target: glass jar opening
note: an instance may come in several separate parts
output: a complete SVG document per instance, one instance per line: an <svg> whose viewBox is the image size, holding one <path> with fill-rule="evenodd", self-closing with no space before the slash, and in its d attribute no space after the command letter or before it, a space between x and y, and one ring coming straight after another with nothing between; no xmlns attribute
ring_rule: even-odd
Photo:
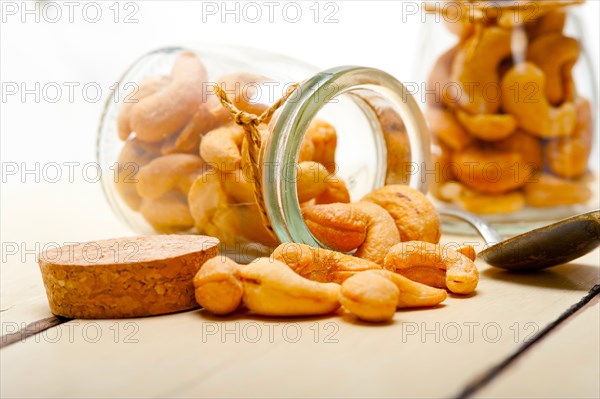
<svg viewBox="0 0 600 399"><path fill-rule="evenodd" d="M271 134L265 145L262 187L266 210L275 233L280 242L297 242L319 247L326 247L313 236L303 220L296 188L296 168L288 166L297 164L302 141L312 120L324 109L339 100L352 102L360 110L370 136L375 157L374 170L366 173L369 177L356 191L362 195L389 182L389 164L398 156L389 145L381 115L375 111L383 105L398 115L406 134L406 143L411 157L401 166L406 175L405 183L425 193L427 185L422 173L430 163L430 146L428 129L424 118L417 104L405 86L390 75L377 69L351 66L333 68L320 73L301 83L295 93L283 106L277 114Z"/></svg>

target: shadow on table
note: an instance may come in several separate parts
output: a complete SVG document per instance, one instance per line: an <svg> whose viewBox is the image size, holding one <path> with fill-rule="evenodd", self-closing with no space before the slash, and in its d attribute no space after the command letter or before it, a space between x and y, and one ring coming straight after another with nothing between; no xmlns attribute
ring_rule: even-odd
<svg viewBox="0 0 600 399"><path fill-rule="evenodd" d="M330 314L319 316L291 317L273 317L257 315L250 312L244 309L240 309L233 313L225 316L217 316L204 309L199 309L195 311L200 318L211 321L219 321L223 322L244 320L245 321L255 321L275 323L279 321L292 322L312 322L330 319L337 316L337 317L342 316L342 313L338 311Z"/></svg>
<svg viewBox="0 0 600 399"><path fill-rule="evenodd" d="M371 327L388 326L394 324L394 320L382 323L370 323L361 321L340 309L333 313L320 316L288 317L273 317L257 315L245 310L239 310L232 314L225 316L216 316L205 310L201 309L195 311L200 318L210 321L220 321L222 322L244 320L242 321L251 321L269 323L276 323L280 322L291 323L304 323L326 321L336 322L341 320L347 323Z"/></svg>
<svg viewBox="0 0 600 399"><path fill-rule="evenodd" d="M217 316L203 309L194 310L198 317L208 321L218 321L222 322L243 320L244 321L253 321L273 323L281 322L292 323L327 321L337 321L341 320L350 324L371 327L389 326L398 323L402 323L402 313L409 313L427 311L444 308L445 304L439 304L432 307L406 308L398 309L396 313L400 313L400 317L381 323L365 322L358 319L351 314L340 309L330 314L319 316L291 317L273 317L257 315L243 309L241 309L229 315L223 316Z"/></svg>
<svg viewBox="0 0 600 399"><path fill-rule="evenodd" d="M591 287L598 283L600 279L600 267L574 263L569 263L551 268L534 271L512 271L491 267L483 271L482 275L486 277L510 283L546 288L570 290L577 291L589 291Z"/></svg>

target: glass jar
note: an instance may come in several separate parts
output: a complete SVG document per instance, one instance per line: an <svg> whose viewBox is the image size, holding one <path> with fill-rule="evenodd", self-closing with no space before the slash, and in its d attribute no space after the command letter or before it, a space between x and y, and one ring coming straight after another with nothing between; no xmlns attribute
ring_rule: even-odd
<svg viewBox="0 0 600 399"><path fill-rule="evenodd" d="M262 51L233 47L192 46L165 48L144 55L126 71L105 107L98 133L98 159L103 171L103 189L114 211L138 233L195 233L216 236L221 240L223 251L243 259L267 253L280 242L297 242L321 246L305 225L301 215L301 206L307 203L347 202L354 200L385 184L400 183L425 191L427 186L415 171L414 165L428 165L430 143L426 123L418 105L400 82L380 70L361 67L340 67L322 71L302 62ZM233 120L237 109L248 114L259 115L274 104L298 81L298 86L272 116L258 126L261 137L258 181L253 174L250 135ZM215 83L223 90L236 109L227 110L216 94Z"/></svg>
<svg viewBox="0 0 600 399"><path fill-rule="evenodd" d="M581 0L474 1L449 0L426 3L424 7L433 23L427 25L423 46L428 49L425 70L429 71L423 97L427 105L426 117L434 138L433 153L436 175L430 190L441 206L460 208L478 214L504 232L512 233L598 207L597 154L592 154L595 140L592 104L596 102L596 84L592 68L584 51L584 35L575 13Z"/></svg>

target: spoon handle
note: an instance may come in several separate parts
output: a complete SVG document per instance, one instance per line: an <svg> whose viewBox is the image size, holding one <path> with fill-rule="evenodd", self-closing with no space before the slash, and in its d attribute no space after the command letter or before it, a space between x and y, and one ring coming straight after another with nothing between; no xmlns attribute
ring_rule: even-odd
<svg viewBox="0 0 600 399"><path fill-rule="evenodd" d="M488 246L494 245L504 240L502 236L493 228L482 219L471 213L452 209L442 208L437 211L442 215L460 219L466 222L476 229L480 236L481 236Z"/></svg>

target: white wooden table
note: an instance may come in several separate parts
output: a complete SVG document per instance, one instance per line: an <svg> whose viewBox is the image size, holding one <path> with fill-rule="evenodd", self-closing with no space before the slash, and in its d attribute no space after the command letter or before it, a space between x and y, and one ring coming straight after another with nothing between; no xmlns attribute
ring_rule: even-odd
<svg viewBox="0 0 600 399"><path fill-rule="evenodd" d="M381 326L363 325L341 317L289 320L236 317L217 319L198 311L142 319L93 321L73 320L0 349L0 397L230 397L234 396L255 397L449 397L468 393L483 397L599 397L599 307L597 297L522 353L524 342L556 321L567 309L579 302L600 279L600 252L596 251L581 260L540 273L516 275L492 269L480 263L481 280L477 295L465 299L451 297L438 309L397 312L393 323ZM65 162L80 162L75 171L80 179L84 164L95 161L95 133L102 107L119 75L140 55L155 48L182 43L209 42L264 48L327 68L339 65L365 65L380 68L409 83L417 59L428 56L422 47L423 25L419 13L398 24L407 1L346 1L320 2L320 22L313 22L315 2L300 2L305 16L299 24L286 22L281 16L282 5L278 5L274 23L233 23L231 14L225 24L219 14L202 21L204 3L221 5L225 2L177 1L119 1L119 18L115 18L115 1L91 2L101 6L103 18L97 24L82 17L83 4L74 4L74 20L70 22L68 8L60 2L46 2L63 10L60 22L35 21L35 15L20 12L43 2L1 1L1 5L19 10L0 24L1 81L29 87L58 84L63 90L61 101L48 101L53 92L37 101L34 95L13 94L1 103L0 130L2 163L31 168L40 163L58 162L66 172ZM89 240L133 234L116 219L105 202L98 184L34 183L31 174L23 185L17 175L2 183L0 226L2 246L0 277L0 322L2 339L34 322L51 318L35 256L46 244ZM592 60L598 65L598 2L590 1L580 12L588 20L585 36ZM89 101L81 89L88 83L102 88L101 101ZM337 23L322 23L332 4L338 8ZM67 83L78 83L73 101L69 99ZM401 46L372 45L389 40L401 41ZM123 21L136 7L135 24ZM268 2L259 2L266 19ZM506 367L496 373L493 368L506 362ZM446 242L458 237L444 236Z"/></svg>
<svg viewBox="0 0 600 399"><path fill-rule="evenodd" d="M397 312L392 323L384 325L366 325L340 315L320 318L278 319L238 315L218 319L199 310L157 317L122 320L72 320L0 349L1 397L415 397L443 397L469 395L480 397L599 397L600 353L600 307L597 294L591 301L588 292L600 282L600 251L571 263L538 273L513 274L479 263L481 279L476 295L468 298L450 297L440 308ZM3 192L2 213L3 262L1 272L1 312L3 341L7 334L41 319L51 317L35 257L35 249L51 242L64 243L132 234L115 219L105 203L97 184L48 186L27 186ZM538 335L587 295L587 304L539 339ZM465 241L464 237L443 236L444 241ZM18 244L18 253L13 254L13 243ZM522 351L533 338L534 344Z"/></svg>

